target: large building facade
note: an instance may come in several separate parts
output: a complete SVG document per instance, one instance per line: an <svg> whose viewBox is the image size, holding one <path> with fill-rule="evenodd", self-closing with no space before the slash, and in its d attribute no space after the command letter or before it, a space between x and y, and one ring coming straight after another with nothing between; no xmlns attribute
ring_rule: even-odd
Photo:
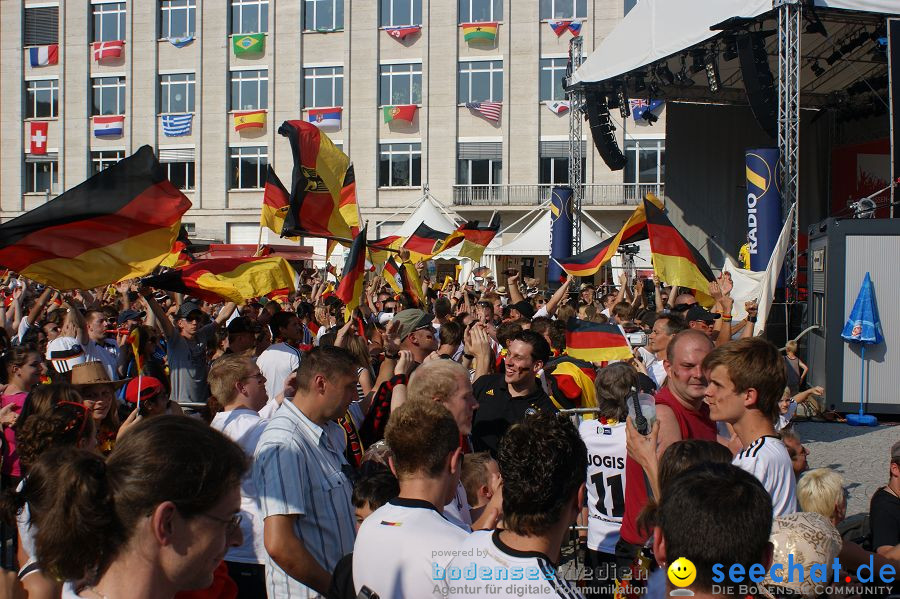
<svg viewBox="0 0 900 599"><path fill-rule="evenodd" d="M498 209L506 226L547 200L551 184L567 181L569 115L551 111L552 102L565 99L561 81L565 74L571 29L556 35L551 20L579 22L587 55L621 19L631 0L467 0L24 0L0 1L0 216L4 221L41 204L146 144L152 146L193 205L183 220L192 236L234 243L256 243L266 166L270 163L288 185L293 161L288 141L276 133L281 121L308 118L312 108L340 108L340 126L324 130L353 160L362 218L370 223L370 237L388 235L403 223L426 192L465 218L485 218ZM610 172L594 149L585 123L585 211L613 234L645 191L661 192L664 175L664 117L654 126L615 114L619 142L630 159L625 171ZM495 40L465 40L463 23L498 22ZM265 110L265 127L234 130L235 112ZM235 52L235 37L263 32L262 51ZM190 115L190 132L172 137L163 122L172 115ZM412 121L387 121L385 107L415 105ZM123 116L121 134L96 136L105 116ZM465 104L476 102L500 103L499 123ZM124 41L120 57L97 57L98 51ZM398 28L421 27L402 39L389 31ZM278 237L265 231L262 239L273 241Z"/></svg>

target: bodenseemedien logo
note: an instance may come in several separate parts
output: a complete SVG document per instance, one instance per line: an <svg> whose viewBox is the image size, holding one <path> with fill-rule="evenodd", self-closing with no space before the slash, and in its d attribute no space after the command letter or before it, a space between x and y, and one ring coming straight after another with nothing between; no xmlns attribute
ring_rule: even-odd
<svg viewBox="0 0 900 599"><path fill-rule="evenodd" d="M693 596L694 592L687 588L695 581L697 572L693 563L686 558L680 557L670 564L667 572L669 580L673 586L680 587L669 592L669 596Z"/></svg>

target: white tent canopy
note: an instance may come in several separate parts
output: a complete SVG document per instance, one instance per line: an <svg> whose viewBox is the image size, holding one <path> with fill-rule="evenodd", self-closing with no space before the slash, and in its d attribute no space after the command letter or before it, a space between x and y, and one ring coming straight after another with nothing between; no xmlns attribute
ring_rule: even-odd
<svg viewBox="0 0 900 599"><path fill-rule="evenodd" d="M490 246L485 250L485 255L501 255L534 256L549 255L549 249L551 225L550 211L546 208L531 226L509 242L497 247ZM602 241L586 221L582 219L582 248L588 248L598 244Z"/></svg>
<svg viewBox="0 0 900 599"><path fill-rule="evenodd" d="M388 234L409 237L423 223L435 230L449 233L455 230L459 221L463 220L453 211L444 206L429 195L426 195L419 206L410 216L406 217L403 225Z"/></svg>
<svg viewBox="0 0 900 599"><path fill-rule="evenodd" d="M588 57L571 79L576 83L599 82L620 76L633 70L656 62L707 40L720 33L709 28L732 18L753 18L773 10L772 0L641 0ZM889 14L898 12L898 0L813 0L816 7Z"/></svg>

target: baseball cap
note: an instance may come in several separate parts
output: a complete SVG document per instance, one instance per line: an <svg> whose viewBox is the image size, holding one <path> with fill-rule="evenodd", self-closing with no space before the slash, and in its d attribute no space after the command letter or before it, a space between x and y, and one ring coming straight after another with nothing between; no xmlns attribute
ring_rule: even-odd
<svg viewBox="0 0 900 599"><path fill-rule="evenodd" d="M125 391L125 398L127 402L134 404L138 402L138 389L140 386L140 401L146 401L154 397L160 393L165 393L165 388L159 380L153 377L145 376L132 379L128 384Z"/></svg>
<svg viewBox="0 0 900 599"><path fill-rule="evenodd" d="M138 320L143 319L146 315L146 311L139 311L128 309L129 310L124 310L118 314L117 321L117 325L122 325L127 322L131 320Z"/></svg>
<svg viewBox="0 0 900 599"><path fill-rule="evenodd" d="M707 311L706 309L699 305L695 304L690 307L686 312L685 319L687 322L696 321L700 321L711 322L720 318L720 314Z"/></svg>
<svg viewBox="0 0 900 599"><path fill-rule="evenodd" d="M434 315L425 312L419 309L407 309L398 313L393 317L392 322L396 321L400 323L398 333L399 337L401 341L417 330L428 327L432 327L432 322L434 319Z"/></svg>
<svg viewBox="0 0 900 599"><path fill-rule="evenodd" d="M517 310L523 317L528 318L533 318L535 312L534 308L532 304L524 300L510 304L508 308Z"/></svg>
<svg viewBox="0 0 900 599"><path fill-rule="evenodd" d="M186 318L192 313L196 311L201 311L200 305L193 301L188 300L182 303L177 312L176 317L181 319Z"/></svg>
<svg viewBox="0 0 900 599"><path fill-rule="evenodd" d="M248 318L246 317L240 316L232 319L227 326L227 331L229 335L233 334L248 333L256 333L261 328Z"/></svg>

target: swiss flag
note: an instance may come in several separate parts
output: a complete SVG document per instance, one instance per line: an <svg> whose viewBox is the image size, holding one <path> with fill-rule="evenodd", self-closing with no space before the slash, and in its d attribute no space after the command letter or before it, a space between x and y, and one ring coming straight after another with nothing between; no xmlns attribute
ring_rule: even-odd
<svg viewBox="0 0 900 599"><path fill-rule="evenodd" d="M48 122L32 121L30 128L30 153L33 155L43 155L47 153L48 131Z"/></svg>

